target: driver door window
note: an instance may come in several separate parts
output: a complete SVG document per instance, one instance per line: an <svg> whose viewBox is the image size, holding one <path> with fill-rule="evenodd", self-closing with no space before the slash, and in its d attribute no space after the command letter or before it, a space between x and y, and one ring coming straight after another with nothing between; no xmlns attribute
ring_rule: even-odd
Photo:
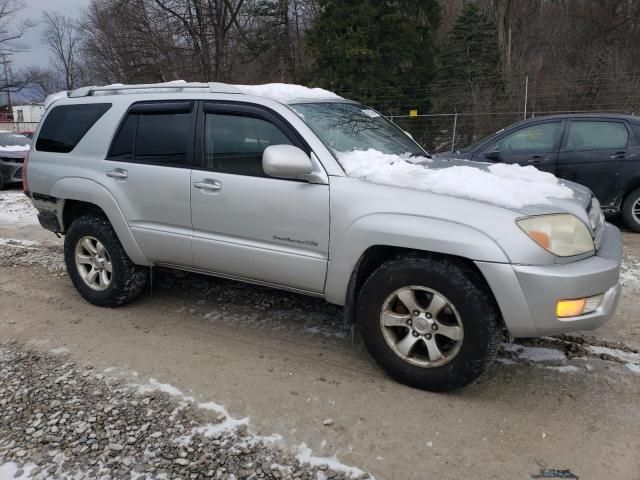
<svg viewBox="0 0 640 480"><path fill-rule="evenodd" d="M272 145L292 145L292 143L282 131L269 121L254 117L220 113L206 113L205 123L204 168L211 171L241 175L256 176L266 176L262 167L262 156L265 149Z"/></svg>

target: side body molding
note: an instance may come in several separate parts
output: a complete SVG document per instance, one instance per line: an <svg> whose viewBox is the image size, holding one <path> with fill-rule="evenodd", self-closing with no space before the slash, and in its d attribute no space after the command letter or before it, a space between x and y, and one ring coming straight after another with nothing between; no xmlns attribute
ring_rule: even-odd
<svg viewBox="0 0 640 480"><path fill-rule="evenodd" d="M472 260L479 261L504 263L509 262L507 255L495 241L482 232L469 226L441 219L421 216L385 213L368 215L357 220L342 232L332 232L332 239L325 292L325 298L330 302L345 306L348 286L352 272L363 253L372 246L390 246L458 256Z"/></svg>
<svg viewBox="0 0 640 480"><path fill-rule="evenodd" d="M51 195L55 197L67 200L76 200L91 203L101 208L105 213L116 233L126 252L133 262L139 265L148 265L150 264L138 245L120 208L115 199L108 190L101 185L94 181L86 178L76 177L66 177L57 181L53 186L51 190ZM58 219L61 225L63 221L62 217L63 207L58 210Z"/></svg>

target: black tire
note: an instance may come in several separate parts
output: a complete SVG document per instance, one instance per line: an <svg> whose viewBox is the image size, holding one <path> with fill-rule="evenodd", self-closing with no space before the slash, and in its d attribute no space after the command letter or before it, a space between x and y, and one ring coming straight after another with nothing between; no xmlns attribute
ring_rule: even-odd
<svg viewBox="0 0 640 480"><path fill-rule="evenodd" d="M4 185L5 183L4 178L2 172L0 172L0 191L4 189Z"/></svg>
<svg viewBox="0 0 640 480"><path fill-rule="evenodd" d="M105 217L96 215L86 215L77 219L72 223L65 236L64 249L66 267L73 284L84 299L95 305L103 307L117 307L133 300L139 296L146 287L148 276L148 269L134 264L127 255L109 221ZM81 240L88 236L97 239L104 247L111 261L112 269L109 286L103 290L94 290L83 280L76 264L75 255L76 247Z"/></svg>
<svg viewBox="0 0 640 480"><path fill-rule="evenodd" d="M627 226L636 232L640 232L640 218L636 218L633 213L633 208L636 203L640 200L640 189L636 189L627 196L622 204L621 209L622 216L624 221Z"/></svg>
<svg viewBox="0 0 640 480"><path fill-rule="evenodd" d="M475 269L460 260L436 256L411 255L399 256L381 265L365 282L359 293L356 320L367 349L376 362L393 378L402 383L420 389L437 392L445 392L466 386L480 377L494 361L498 342L499 309L483 278ZM395 292L409 286L419 286L431 289L444 296L456 308L464 334L462 340L457 344L459 349L449 362L440 366L420 366L410 363L394 351L385 338L381 321L381 312L387 298ZM443 312L453 312L450 308Z"/></svg>

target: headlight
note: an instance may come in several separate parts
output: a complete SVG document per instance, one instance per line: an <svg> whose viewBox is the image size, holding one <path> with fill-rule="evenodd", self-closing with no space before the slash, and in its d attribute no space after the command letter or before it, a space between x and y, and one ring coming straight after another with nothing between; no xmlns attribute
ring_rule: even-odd
<svg viewBox="0 0 640 480"><path fill-rule="evenodd" d="M558 256L565 257L583 254L595 251L594 241L588 228L581 220L571 214L555 214L530 217L517 220L518 226L532 239L539 245L548 251Z"/></svg>

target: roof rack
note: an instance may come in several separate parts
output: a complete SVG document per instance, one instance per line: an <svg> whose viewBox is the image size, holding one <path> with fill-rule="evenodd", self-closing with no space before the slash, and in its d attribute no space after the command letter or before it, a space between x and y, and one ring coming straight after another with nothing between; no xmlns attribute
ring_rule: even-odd
<svg viewBox="0 0 640 480"><path fill-rule="evenodd" d="M67 95L72 98L101 95L128 94L135 93L169 93L198 90L209 93L220 93L241 94L242 92L234 86L217 82L202 83L198 82L169 82L165 83L145 84L134 84L130 85L118 84L99 87L93 86L77 88Z"/></svg>

